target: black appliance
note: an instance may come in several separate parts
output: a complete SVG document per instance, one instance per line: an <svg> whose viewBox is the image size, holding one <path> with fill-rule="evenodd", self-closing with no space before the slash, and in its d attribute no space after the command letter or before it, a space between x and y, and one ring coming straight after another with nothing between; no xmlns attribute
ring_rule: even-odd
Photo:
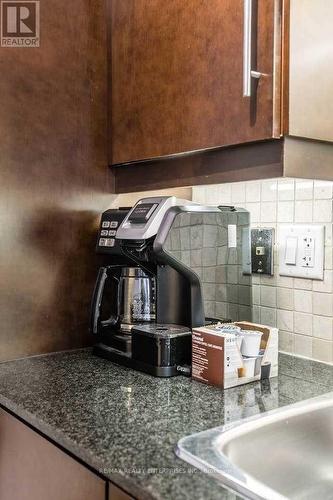
<svg viewBox="0 0 333 500"><path fill-rule="evenodd" d="M251 264L250 260L249 215L247 211L230 207L206 207L192 202L171 197L155 197L139 200L132 209L107 210L102 216L96 251L103 255L107 262L99 271L92 299L91 330L96 337L94 353L123 365L158 376L166 377L189 372L191 361L191 328L221 320L251 319L250 296L251 292L250 281Z"/></svg>

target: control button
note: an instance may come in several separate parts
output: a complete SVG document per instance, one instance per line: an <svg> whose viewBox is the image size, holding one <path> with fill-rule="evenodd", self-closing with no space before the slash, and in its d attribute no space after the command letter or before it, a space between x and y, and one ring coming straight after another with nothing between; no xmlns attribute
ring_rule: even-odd
<svg viewBox="0 0 333 500"><path fill-rule="evenodd" d="M108 236L109 232L108 230L101 230L101 236Z"/></svg>
<svg viewBox="0 0 333 500"><path fill-rule="evenodd" d="M116 234L116 230L110 230L105 232L109 233L107 234L106 235L114 237Z"/></svg>
<svg viewBox="0 0 333 500"><path fill-rule="evenodd" d="M118 226L118 221L111 221L110 226L112 228L117 228Z"/></svg>
<svg viewBox="0 0 333 500"><path fill-rule="evenodd" d="M107 240L103 238L100 238L99 241L99 246L106 246L106 242Z"/></svg>
<svg viewBox="0 0 333 500"><path fill-rule="evenodd" d="M112 247L113 247L115 243L115 239L111 238L109 238L105 240L105 246Z"/></svg>
<svg viewBox="0 0 333 500"><path fill-rule="evenodd" d="M102 228L109 228L110 226L110 222L108 221L103 221L102 224Z"/></svg>

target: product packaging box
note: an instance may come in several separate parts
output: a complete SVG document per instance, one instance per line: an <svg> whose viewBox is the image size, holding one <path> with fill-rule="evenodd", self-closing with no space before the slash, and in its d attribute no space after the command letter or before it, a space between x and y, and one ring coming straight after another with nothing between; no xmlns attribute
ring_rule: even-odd
<svg viewBox="0 0 333 500"><path fill-rule="evenodd" d="M228 388L262 379L278 376L278 328L247 322L236 322L229 324L218 324L205 327L194 328L192 334L192 379L223 388Z"/></svg>

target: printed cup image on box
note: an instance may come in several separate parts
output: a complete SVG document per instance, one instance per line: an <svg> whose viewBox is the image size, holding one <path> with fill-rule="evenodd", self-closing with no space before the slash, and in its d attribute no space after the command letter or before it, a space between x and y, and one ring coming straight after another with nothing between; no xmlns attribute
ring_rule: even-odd
<svg viewBox="0 0 333 500"><path fill-rule="evenodd" d="M192 336L192 379L223 388L228 388L258 380L278 376L278 328L246 322L235 322L237 323L211 325L206 327L194 328Z"/></svg>

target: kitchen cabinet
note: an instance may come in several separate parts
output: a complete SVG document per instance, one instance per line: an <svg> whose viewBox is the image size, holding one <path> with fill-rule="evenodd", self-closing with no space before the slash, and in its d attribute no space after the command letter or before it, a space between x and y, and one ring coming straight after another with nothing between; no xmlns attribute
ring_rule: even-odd
<svg viewBox="0 0 333 500"><path fill-rule="evenodd" d="M128 495L111 483L107 485L106 481L71 457L33 430L5 411L0 409L0 500L46 500L130 500Z"/></svg>
<svg viewBox="0 0 333 500"><path fill-rule="evenodd" d="M109 28L110 94L110 124L111 164L118 164L194 151L279 137L281 132L281 15L283 0L156 0L111 0Z"/></svg>
<svg viewBox="0 0 333 500"><path fill-rule="evenodd" d="M122 490L120 489L112 483L109 483L109 487L108 496L107 500L134 500L134 498L130 496Z"/></svg>
<svg viewBox="0 0 333 500"><path fill-rule="evenodd" d="M0 410L0 500L10 500L14 499L27 500L57 500L61 499L72 500L105 500L106 482L98 476L80 464L44 438L5 411Z"/></svg>
<svg viewBox="0 0 333 500"><path fill-rule="evenodd" d="M333 3L326 0L291 0L290 20L290 104L289 131L290 135L326 141L333 141L333 102L332 98L333 78L333 48L332 33ZM318 158L318 151L315 152Z"/></svg>

